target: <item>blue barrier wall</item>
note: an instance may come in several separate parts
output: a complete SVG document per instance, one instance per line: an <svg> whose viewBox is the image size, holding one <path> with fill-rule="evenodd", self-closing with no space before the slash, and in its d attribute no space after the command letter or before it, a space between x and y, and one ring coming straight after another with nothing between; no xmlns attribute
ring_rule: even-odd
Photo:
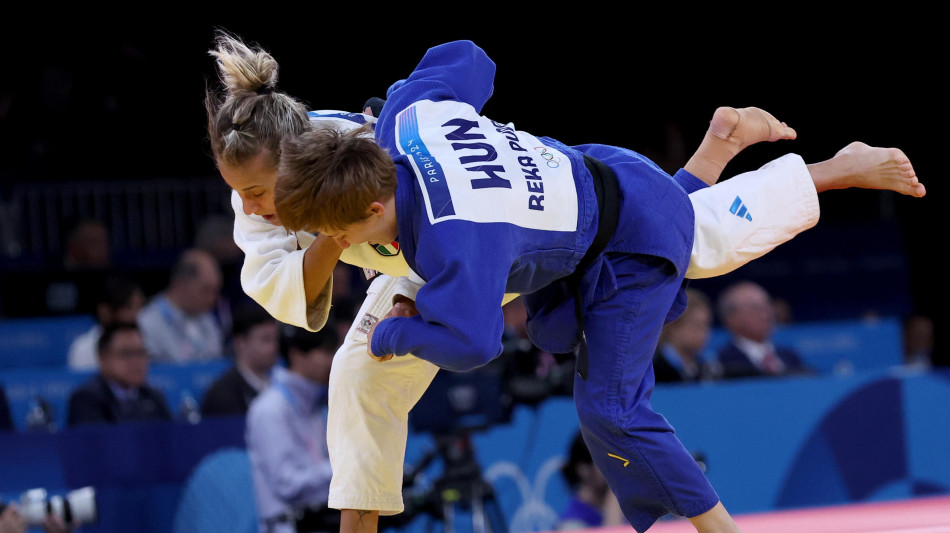
<svg viewBox="0 0 950 533"><path fill-rule="evenodd" d="M0 496L6 501L17 500L24 490L43 487L52 495L64 495L70 490L91 485L96 489L99 522L81 527L82 533L111 532L170 533L185 482L206 457L225 449L243 448L243 420L232 418L207 419L198 425L171 422L155 423L131 423L118 426L87 426L51 433L17 433L0 435L0 450L4 451L0 465ZM251 487L249 483L242 492L250 494Z"/></svg>
<svg viewBox="0 0 950 533"><path fill-rule="evenodd" d="M754 379L707 385L658 385L653 398L654 408L667 417L688 449L705 457L708 477L731 513L743 513L950 493L950 372L910 373L898 369L839 376L786 379ZM485 475L497 488L497 496L513 531L549 530L553 525L552 518L566 505L568 496L565 483L557 471L578 426L572 402L567 398L550 400L536 409L518 408L512 424L476 435L474 440Z"/></svg>
<svg viewBox="0 0 950 533"><path fill-rule="evenodd" d="M803 322L778 326L775 333L775 342L795 347L812 367L824 374L844 369L859 370L883 369L901 363L902 343L902 326L899 319L892 317L883 317L875 320L844 320L813 322ZM68 348L72 340L93 325L93 318L87 314L61 317L41 318L0 319L0 370L45 368L60 369L66 366ZM726 331L716 327L711 333L708 352L712 353L727 340Z"/></svg>
<svg viewBox="0 0 950 533"><path fill-rule="evenodd" d="M61 368L66 365L68 350L74 339L91 328L96 323L92 315L72 315L74 316L36 318L0 319L0 370L16 368L34 368L38 367Z"/></svg>
<svg viewBox="0 0 950 533"><path fill-rule="evenodd" d="M670 420L687 448L704 456L709 478L732 513L741 513L950 493L950 370L916 373L896 368L883 371L857 371L849 375L800 378L750 379L732 382L657 386L653 405ZM195 425L172 423L77 428L49 434L21 432L0 435L0 498L11 500L28 488L45 487L53 494L93 484L99 491L102 522L83 531L171 533L197 528L196 523L241 519L242 528L254 518L248 506L252 496L243 448L243 419L214 419ZM516 406L511 421L470 435L483 478L491 483L507 527L511 532L550 530L569 496L559 470L578 423L570 398L554 397L534 407ZM157 377L170 391L186 389L215 373L206 367L189 374L186 367L158 367ZM412 433L406 458L409 465L416 465L435 444L430 433ZM419 474L413 495L435 486L443 473L439 460ZM438 519L423 513L402 529L408 532L422 531ZM455 524L459 533L471 530L471 513L460 504Z"/></svg>
<svg viewBox="0 0 950 533"><path fill-rule="evenodd" d="M51 408L56 428L62 428L66 421L69 395L73 390L91 377L92 371L73 371L57 367L5 370L0 371L0 384L4 387L15 423L19 429L26 429L26 420L29 412L40 398L47 402ZM173 414L177 412L184 398L189 396L199 402L205 391L215 379L231 366L230 358L184 365L171 363L151 364L148 381L164 393L169 407Z"/></svg>

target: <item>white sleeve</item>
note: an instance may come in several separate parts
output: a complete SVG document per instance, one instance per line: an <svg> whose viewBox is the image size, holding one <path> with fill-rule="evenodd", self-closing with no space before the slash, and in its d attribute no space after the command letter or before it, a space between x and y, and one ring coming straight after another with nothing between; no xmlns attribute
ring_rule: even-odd
<svg viewBox="0 0 950 533"><path fill-rule="evenodd" d="M690 264L685 277L691 279L702 279L726 274L765 254L816 224L820 214L818 195L804 160L796 154L788 154L766 164L758 170L741 174L690 194L694 209L696 226Z"/></svg>
<svg viewBox="0 0 950 533"><path fill-rule="evenodd" d="M279 321L314 331L323 327L329 314L332 279L326 285L314 305L308 307L304 290L303 263L305 249L313 240L312 236L302 234L298 235L281 227L270 224L260 217L244 213L240 196L236 191L232 191L231 202L235 217L233 236L236 244L244 253L244 261L241 271L241 282L243 290Z"/></svg>

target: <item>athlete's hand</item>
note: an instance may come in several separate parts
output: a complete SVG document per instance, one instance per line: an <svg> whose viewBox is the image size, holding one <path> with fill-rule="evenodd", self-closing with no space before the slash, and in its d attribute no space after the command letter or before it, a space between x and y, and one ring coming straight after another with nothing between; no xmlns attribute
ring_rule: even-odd
<svg viewBox="0 0 950 533"><path fill-rule="evenodd" d="M402 295L396 295L394 298L394 303L393 307L390 311L382 320L392 317L410 317L418 314L414 301ZM367 336L367 351L370 356L380 362L391 360L394 354L388 354L380 356L373 354L371 349L372 343L372 336L379 321L371 326Z"/></svg>
<svg viewBox="0 0 950 533"><path fill-rule="evenodd" d="M20 513L18 507L14 504L7 504L0 515L0 532L5 533L22 533L26 531L26 524L25 520Z"/></svg>
<svg viewBox="0 0 950 533"><path fill-rule="evenodd" d="M367 351L368 355L377 361L382 362L390 360L393 356L393 354L388 354L380 356L375 355L372 351L372 338L374 333L377 326L380 322L377 322L372 325L367 333Z"/></svg>
<svg viewBox="0 0 950 533"><path fill-rule="evenodd" d="M48 513L43 525L43 529L44 533L72 533L77 528L81 526L78 522L74 522L71 524L66 524L60 517L53 513Z"/></svg>
<svg viewBox="0 0 950 533"><path fill-rule="evenodd" d="M383 318L396 317L410 317L418 314L414 300L402 295L397 294L393 298L394 305L390 312Z"/></svg>
<svg viewBox="0 0 950 533"><path fill-rule="evenodd" d="M385 101L384 99L376 97L372 97L367 100L364 104L363 109L363 113L378 118Z"/></svg>

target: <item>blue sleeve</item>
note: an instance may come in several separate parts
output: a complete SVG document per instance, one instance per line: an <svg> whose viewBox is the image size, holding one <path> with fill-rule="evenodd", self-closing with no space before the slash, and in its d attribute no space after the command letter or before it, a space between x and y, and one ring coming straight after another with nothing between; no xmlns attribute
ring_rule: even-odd
<svg viewBox="0 0 950 533"><path fill-rule="evenodd" d="M467 371L486 364L501 354L504 320L501 306L511 262L510 258L492 243L504 241L486 225L453 220L426 227L415 258L421 274L427 281L417 294L416 305L419 314L410 318L388 318L377 325L372 340L372 352L378 355L393 353L398 356L410 354L452 371ZM486 249L498 253L485 253Z"/></svg>
<svg viewBox="0 0 950 533"><path fill-rule="evenodd" d="M396 114L415 102L422 100L440 101L445 100L459 101L472 105L479 114L492 94L495 71L495 64L482 49L470 41L462 40L447 43L430 48L408 78L396 82L387 91L387 100L380 117L378 127L382 131L390 131Z"/></svg>
<svg viewBox="0 0 950 533"><path fill-rule="evenodd" d="M478 255L480 250L496 250L491 231L486 230L487 225L460 221L425 225L418 236L419 247L416 253L416 271L427 281L417 294L416 305L419 315L409 318L388 318L376 326L371 347L374 354L414 355L449 370L464 371L486 364L502 353L501 338L504 326L501 304L512 262L504 253ZM395 119L399 112L419 101L456 101L472 106L478 114L492 94L496 64L472 41L454 41L429 49L412 73L406 79L395 83L387 92L387 100L378 123L377 136L384 145L394 141Z"/></svg>
<svg viewBox="0 0 950 533"><path fill-rule="evenodd" d="M406 80L402 79L397 81L390 86L387 90L387 100L392 97L392 93L404 84Z"/></svg>
<svg viewBox="0 0 950 533"><path fill-rule="evenodd" d="M708 187L708 185L704 182L684 169L679 169L673 176L674 180L685 190L688 195L698 190Z"/></svg>

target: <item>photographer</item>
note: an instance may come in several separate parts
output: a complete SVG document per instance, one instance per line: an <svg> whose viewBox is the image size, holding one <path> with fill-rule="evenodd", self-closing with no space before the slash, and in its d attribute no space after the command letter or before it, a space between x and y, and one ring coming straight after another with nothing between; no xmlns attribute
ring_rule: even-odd
<svg viewBox="0 0 950 533"><path fill-rule="evenodd" d="M13 503L7 503L0 501L0 533L26 533L28 523L20 513L17 505ZM75 530L78 524L71 526L65 524L61 518L53 514L47 514L44 522L42 525L44 533L70 533Z"/></svg>

